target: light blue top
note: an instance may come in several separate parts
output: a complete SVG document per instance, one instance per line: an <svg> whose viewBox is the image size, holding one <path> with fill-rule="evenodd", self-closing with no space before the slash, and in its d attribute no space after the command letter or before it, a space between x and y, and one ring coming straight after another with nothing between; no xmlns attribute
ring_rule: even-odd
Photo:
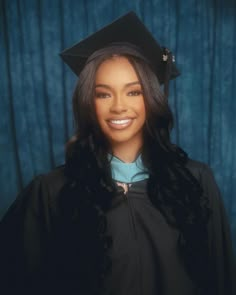
<svg viewBox="0 0 236 295"><path fill-rule="evenodd" d="M112 173L112 179L123 183L131 183L143 180L149 178L149 175L147 170L144 166L142 161L141 154L140 154L134 162L130 163L126 163L121 160L118 158L109 154L108 155L108 159L112 162L110 162Z"/></svg>

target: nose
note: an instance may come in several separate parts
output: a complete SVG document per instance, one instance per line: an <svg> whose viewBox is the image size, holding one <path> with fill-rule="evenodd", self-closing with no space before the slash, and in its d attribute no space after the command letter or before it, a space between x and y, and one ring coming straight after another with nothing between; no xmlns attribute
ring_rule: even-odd
<svg viewBox="0 0 236 295"><path fill-rule="evenodd" d="M113 97L112 103L110 107L110 112L113 113L122 113L127 111L127 107L124 100L121 95L119 96Z"/></svg>

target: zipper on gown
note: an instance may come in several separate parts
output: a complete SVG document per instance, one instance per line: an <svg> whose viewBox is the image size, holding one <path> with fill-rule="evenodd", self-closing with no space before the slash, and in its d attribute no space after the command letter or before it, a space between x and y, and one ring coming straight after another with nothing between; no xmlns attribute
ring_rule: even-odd
<svg viewBox="0 0 236 295"><path fill-rule="evenodd" d="M130 214L130 218L131 226L133 231L134 237L134 239L137 240L137 233L134 220L134 213L133 215L132 205L128 197L129 191L130 186L131 188L131 184L124 183L118 182L117 181L117 185L123 188L123 190L124 190L122 195L125 201L127 202L128 208Z"/></svg>
<svg viewBox="0 0 236 295"><path fill-rule="evenodd" d="M139 271L139 283L140 285L138 289L138 294L136 295L141 295L142 293L142 289L141 285L142 279L142 275L141 262L139 253L140 249L139 248L137 230L135 224L135 219L133 210L132 206L131 201L128 196L129 194L129 190L132 184L123 183L117 182L117 185L123 188L124 191L123 191L122 195L125 201L126 203L127 201L128 210L131 222L131 227L133 231L135 241L138 248L138 252L137 255L138 255L137 259Z"/></svg>

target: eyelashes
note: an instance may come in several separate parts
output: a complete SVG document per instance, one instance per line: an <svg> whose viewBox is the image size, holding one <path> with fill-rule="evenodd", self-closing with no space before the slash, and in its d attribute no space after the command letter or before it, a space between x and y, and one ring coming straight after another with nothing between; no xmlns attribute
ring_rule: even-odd
<svg viewBox="0 0 236 295"><path fill-rule="evenodd" d="M106 98L109 98L111 95L108 93L100 92L96 92L95 94L95 98L104 98L102 99Z"/></svg>
<svg viewBox="0 0 236 295"><path fill-rule="evenodd" d="M95 98L103 98L101 99L109 98L113 95L112 94L107 92L101 92L96 91L95 94ZM129 91L125 94L128 96L138 96L143 95L142 91L140 90L131 90L133 91Z"/></svg>

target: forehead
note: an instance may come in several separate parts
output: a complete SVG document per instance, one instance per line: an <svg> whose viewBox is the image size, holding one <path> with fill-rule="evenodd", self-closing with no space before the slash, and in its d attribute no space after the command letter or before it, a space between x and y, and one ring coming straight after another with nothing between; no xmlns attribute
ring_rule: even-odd
<svg viewBox="0 0 236 295"><path fill-rule="evenodd" d="M121 56L112 56L111 58L107 59L100 64L96 72L96 82L98 83L102 81L108 83L122 82L126 83L130 82L137 81L139 80L136 72L133 66L130 62L127 57Z"/></svg>

